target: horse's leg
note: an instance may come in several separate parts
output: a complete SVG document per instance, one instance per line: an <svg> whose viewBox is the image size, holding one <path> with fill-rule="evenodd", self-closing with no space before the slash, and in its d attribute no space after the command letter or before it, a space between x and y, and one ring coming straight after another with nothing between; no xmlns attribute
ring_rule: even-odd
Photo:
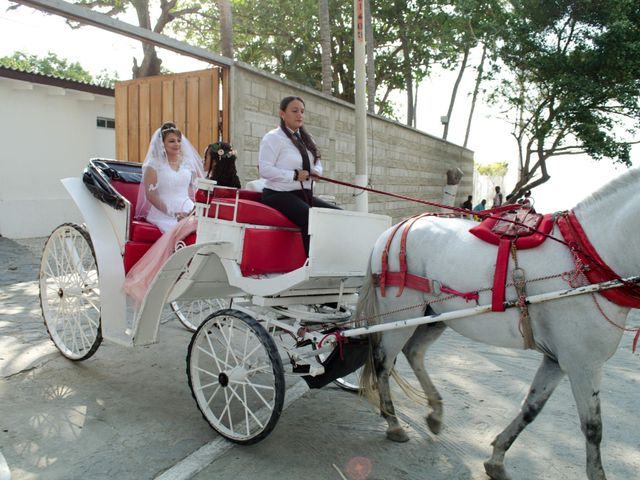
<svg viewBox="0 0 640 480"><path fill-rule="evenodd" d="M581 365L569 371L568 375L578 411L582 431L586 441L586 461L587 479L592 480L606 480L606 476L602 465L600 449L602 434L602 424L599 393L601 381L601 367L595 368L586 368Z"/></svg>
<svg viewBox="0 0 640 480"><path fill-rule="evenodd" d="M409 437L400 424L396 415L391 395L389 379L395 363L398 354L413 332L409 331L398 330L398 331L387 332L383 333L380 342L374 347L373 356L374 367L376 376L380 402L381 414L388 424L386 435L388 439L398 442L405 442L409 440Z"/></svg>
<svg viewBox="0 0 640 480"><path fill-rule="evenodd" d="M438 434L441 430L443 415L443 409L442 398L430 378L424 364L426 349L439 338L446 328L446 324L441 323L425 324L418 327L407 344L403 347L403 352L408 360L427 398L432 411L426 418L427 425L433 434Z"/></svg>
<svg viewBox="0 0 640 480"><path fill-rule="evenodd" d="M564 375L557 362L548 357L544 356L519 413L513 421L491 442L494 447L491 458L484 464L487 475L494 480L508 480L509 478L504 467L504 457L506 452L510 447L524 428L536 418Z"/></svg>

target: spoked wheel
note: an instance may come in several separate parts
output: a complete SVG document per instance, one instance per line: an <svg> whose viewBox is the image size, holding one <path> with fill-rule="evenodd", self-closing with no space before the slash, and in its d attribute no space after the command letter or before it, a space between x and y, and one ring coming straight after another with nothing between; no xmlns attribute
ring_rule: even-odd
<svg viewBox="0 0 640 480"><path fill-rule="evenodd" d="M170 303L171 308L181 323L190 331L195 332L205 319L212 314L220 310L230 307L231 303L229 299L220 298L218 299L179 300Z"/></svg>
<svg viewBox="0 0 640 480"><path fill-rule="evenodd" d="M63 224L53 231L45 243L40 268L40 302L45 325L51 338L56 346L65 357L75 361L85 360L94 354L102 341L100 295L97 266L92 242L86 229L76 224Z"/></svg>
<svg viewBox="0 0 640 480"><path fill-rule="evenodd" d="M236 443L243 444L254 444L266 437L274 428L282 411L285 391L284 370L275 342L262 326L252 317L238 310L226 309L212 314L203 322L193 336L189 346L187 360L187 373L192 394L199 409L207 421L219 434Z"/></svg>

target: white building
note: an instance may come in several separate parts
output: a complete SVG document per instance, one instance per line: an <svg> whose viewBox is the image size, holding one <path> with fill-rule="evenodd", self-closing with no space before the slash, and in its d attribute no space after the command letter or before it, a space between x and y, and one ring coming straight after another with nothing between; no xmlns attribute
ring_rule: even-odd
<svg viewBox="0 0 640 480"><path fill-rule="evenodd" d="M81 216L60 182L61 177L80 176L90 157L115 158L115 105L113 89L80 82L0 67L0 128L2 143L0 150L0 235L10 238L18 238L46 236L60 223L71 221L81 222Z"/></svg>

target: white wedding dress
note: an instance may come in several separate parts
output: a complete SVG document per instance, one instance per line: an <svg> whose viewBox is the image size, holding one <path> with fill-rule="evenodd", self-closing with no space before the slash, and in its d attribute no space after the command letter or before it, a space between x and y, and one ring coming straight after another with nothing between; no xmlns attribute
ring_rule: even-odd
<svg viewBox="0 0 640 480"><path fill-rule="evenodd" d="M169 214L164 213L152 205L146 218L147 221L156 225L163 233L171 229L178 223L175 214L180 213L189 213L194 207L194 203L189 197L189 191L192 181L192 171L183 162L177 171L174 170L166 163L159 165L156 170L157 180L155 192L164 203L168 210Z"/></svg>

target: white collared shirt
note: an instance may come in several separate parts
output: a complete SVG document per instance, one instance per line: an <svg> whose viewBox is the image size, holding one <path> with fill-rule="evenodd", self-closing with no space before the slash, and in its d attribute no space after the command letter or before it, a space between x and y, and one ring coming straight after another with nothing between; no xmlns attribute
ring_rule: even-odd
<svg viewBox="0 0 640 480"><path fill-rule="evenodd" d="M294 144L279 127L264 135L260 143L258 163L260 176L265 179L265 188L277 191L291 191L300 189L300 182L294 180L295 170L302 170L302 155ZM320 160L313 165L313 154L308 151L312 172L318 175L322 175L322 166ZM303 182L304 189L311 189L311 180Z"/></svg>

